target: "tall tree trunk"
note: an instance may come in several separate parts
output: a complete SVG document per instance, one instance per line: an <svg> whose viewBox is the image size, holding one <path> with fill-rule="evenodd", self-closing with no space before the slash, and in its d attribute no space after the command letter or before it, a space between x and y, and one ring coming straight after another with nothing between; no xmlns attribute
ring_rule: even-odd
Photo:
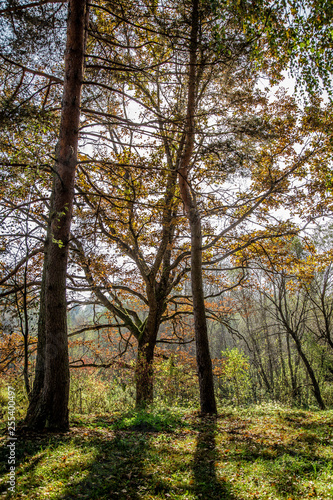
<svg viewBox="0 0 333 500"><path fill-rule="evenodd" d="M184 150L179 163L179 182L180 192L186 213L189 220L191 235L191 279L196 347L196 354L199 382L201 412L204 414L217 412L215 398L212 365L209 349L208 333L204 297L202 274L202 237L201 220L194 193L190 190L188 174L194 146L195 130L196 88L199 17L199 0L193 0L192 7L190 49L188 84L188 97L186 123L184 139Z"/></svg>
<svg viewBox="0 0 333 500"><path fill-rule="evenodd" d="M28 410L29 417L26 421L29 427L40 430L46 427L51 430L68 430L69 368L67 330L66 279L70 231L74 196L75 174L76 170L80 113L80 102L83 77L83 69L85 42L85 27L87 20L87 0L70 0L68 10L67 35L65 58L65 73L59 139L56 157L55 173L51 201L50 223L49 221L50 235L46 256L45 283L45 358L43 388L34 407Z"/></svg>
<svg viewBox="0 0 333 500"><path fill-rule="evenodd" d="M204 299L204 292L202 274L202 233L200 216L196 208L192 208L190 212L191 248L191 277L193 304L195 334L196 344L196 356L199 384L201 413L206 414L217 413L214 389L212 362L209 349L208 332L205 306Z"/></svg>

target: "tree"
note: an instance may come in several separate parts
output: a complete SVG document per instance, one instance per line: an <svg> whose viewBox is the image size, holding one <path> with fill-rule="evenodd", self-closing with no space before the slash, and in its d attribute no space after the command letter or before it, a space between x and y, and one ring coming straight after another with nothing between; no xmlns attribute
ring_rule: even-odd
<svg viewBox="0 0 333 500"><path fill-rule="evenodd" d="M173 19L164 18L164 12L147 12L149 24L139 28L137 20L130 29L126 23L108 24L101 17L102 32L95 23L93 35L98 42L98 52L92 56L102 62L86 65L92 79L85 83L100 89L100 95L106 106L104 110L85 108L84 113L90 118L86 126L98 125L108 127L114 154L123 143L122 136L127 138L127 148L156 148L151 137L163 144L167 167L170 171L171 186L174 190L175 171L179 173L180 189L187 215L191 212L190 230L193 237L191 244L192 264L196 302L194 313L201 326L197 328L198 354L203 375L202 393L208 404L202 402L203 411L214 411L213 394L202 278L202 239L201 218L206 209L201 195L201 214L197 202L198 196L193 186L193 178L205 178L199 158L207 158L207 163L215 154L220 162L221 155L232 163L222 174L220 165L205 176L210 180L217 171L223 182L237 175L245 163L253 178L253 190L248 192L247 202L241 193L235 203L226 217L225 200L215 196L209 197L210 206L206 218L213 213L217 217L219 209L227 222L224 230L217 236L211 223L206 223L205 231L214 235L206 236L206 249L216 247L215 264L225 258L220 241L225 236L235 238L236 243L226 251L227 256L250 243L251 239L270 237L267 231L255 232L245 237L234 230L263 204L263 213L271 206L277 207L280 202L278 196L288 188L286 178L305 162L306 156L295 158L292 144L298 140L295 124L295 107L292 102L285 99L279 110L282 117L271 123L258 121L249 114L259 105L265 106L265 98L254 93L255 73L249 69L249 60L246 50L247 42L240 34L232 46L235 30L229 18L226 23L228 30L227 37L232 56L209 49L208 40L212 41L210 23L204 33L202 20L209 17L203 6L190 4L183 7L175 3ZM159 266L154 265L146 270L143 265L143 258L137 250L140 232L133 226L133 243L131 249L110 223L110 217L120 221L119 212L111 216L104 211L105 193L98 188L93 196L100 196L100 203L92 202L87 194L85 198L98 214L96 221L109 240L118 243L119 248L137 263L145 282L152 309L158 312L160 319L155 314L153 341L143 343L150 346L147 366L151 366L152 356L161 317L161 308L156 306L155 288L163 282L154 280L160 273ZM143 106L142 122L138 123L129 118L127 109L131 101ZM219 124L211 134L203 134L202 130L207 124L207 117L210 111ZM251 81L242 95L233 81L234 73ZM271 162L283 155L289 160L288 167L281 171L277 166L271 167ZM169 274L189 254L189 249L164 268ZM121 119L115 115L115 93L121 97L124 109ZM230 142L239 135L241 143L245 135L248 139L240 154ZM237 97L242 106L242 112L249 115L240 124L236 124ZM130 213L129 220L133 217L132 200L119 194L127 203L126 213ZM162 262L167 246L163 237L157 261ZM264 149L263 143L276 140L274 153ZM178 42L182 28L189 36L185 41L185 47ZM119 77L105 84L116 66ZM215 106L219 88L224 99L219 107ZM115 304L104 300L99 290L100 299L115 312ZM287 149L285 135L295 129ZM90 189L96 181L84 173ZM229 136L227 141L215 141L217 135ZM122 46L124 63L119 63L119 51ZM174 79L174 91L170 91L170 73ZM277 228L271 229L275 235L283 228L282 224ZM129 28L131 35L131 45L123 46L123 39L129 44ZM104 140L102 134L94 133L90 136ZM123 179L125 188L132 189L127 179ZM173 196L170 187L166 197L171 200ZM93 157L93 162L100 162L103 169L103 160ZM188 76L188 85L183 85L182 78ZM110 51L110 46L117 46L117 53ZM137 337L145 340L145 335L136 332ZM140 326L148 332L148 322ZM262 149L260 155L256 149L259 142ZM118 310L123 320L127 314ZM126 16L131 8L126 4ZM146 137L146 144L142 144L142 136ZM106 7L101 10L112 15ZM171 231L167 224L165 234ZM162 304L166 294L161 294ZM190 170L195 173L189 179ZM91 285L96 289L89 277Z"/></svg>
<svg viewBox="0 0 333 500"><path fill-rule="evenodd" d="M19 5L15 2L6 2L7 6L1 12L1 28L3 35L0 41L1 74L5 77L2 81L1 112L1 175L3 182L1 192L1 215L2 227L1 238L3 254L1 269L2 300L11 308L15 299L24 342L25 372L25 383L28 395L30 390L28 375L29 352L35 349L33 336L36 332L36 301L40 291L40 266L44 243L45 202L48 198L48 190L50 185L48 172L52 169L53 157L51 150L57 144L53 128L58 124L58 113L54 106L59 100L59 88L63 83L57 67L57 57L62 41L62 30L57 29L64 24L64 10L61 5L51 2L31 5Z"/></svg>
<svg viewBox="0 0 333 500"><path fill-rule="evenodd" d="M192 254L193 282L192 292L197 336L197 348L203 412L216 412L205 314L202 275L202 242L200 214L196 205L194 191L189 186L188 174L192 164L210 143L210 136L202 134L202 139L193 151L198 131L205 126L209 112L205 100L209 103L210 109L215 105L215 93L210 102L206 90L218 86L217 67L223 71L222 88L228 92L216 114L220 117L229 112L223 109L235 96L230 89L236 86L229 74L238 70L237 63L242 53L239 47L235 57L236 63L228 56L216 55L209 47L207 40L211 40L210 23L199 44L197 39L199 30L198 3L181 6L176 3L173 7L174 18L165 18L163 9L154 12L156 19L152 29L152 22L146 30L154 32L154 38L146 40L142 45L135 45L138 29L131 38L131 53L127 46L124 55L126 66L117 70L126 72L125 86L121 77L110 85L98 80L95 85L106 91L116 91L123 98L125 111L120 130L116 132L115 122L105 122L114 118L112 113L85 109L86 114L104 119L103 125L113 126L109 141L113 143L114 151L121 145L120 138L128 133L128 142L133 148L149 148L156 150L156 146L151 140L144 145L135 138L135 129L140 128L140 136L153 137L162 143L166 162L172 181L167 189L167 198L172 199L171 191L174 187L175 172L178 172L181 195L188 216L191 212L190 220L191 234L191 249L176 257L173 264L165 265L163 272L170 273L184 259ZM117 242L119 247L137 263L147 287L147 296L155 297L150 283L156 271L161 272L156 265L149 269L149 280L142 263L143 257L136 250L139 239L129 248L117 234L114 225L111 232L104 223L104 233L108 230L109 240ZM119 40L110 38L115 34L107 30L108 40L99 64L90 66L109 76L112 67L119 65L119 53L104 57L109 44L121 47ZM143 108L142 115L145 119L142 124L134 123L127 115L127 105L132 100ZM253 103L252 87L239 99ZM99 42L106 40L106 33L100 33L96 25L94 35ZM158 260L162 264L162 255L168 249L162 237L163 246L159 247ZM225 119L225 127L237 134L237 127ZM97 209L99 222L103 216L104 201ZM191 43L182 33L182 29L192 33ZM120 39L128 39L127 26L123 33L118 35ZM194 129L194 114L200 116L200 120ZM139 69L141 60L150 70ZM170 91L170 73L174 81L174 88ZM114 102L105 98L106 103L112 109ZM155 321L154 330L158 331L160 321ZM188 84L184 85L182 80L184 76L188 77ZM100 296L106 306L115 309ZM202 7L202 17L209 16ZM179 43L178 38L185 41L185 47ZM202 18L199 25L202 31L203 25ZM200 52L200 62L195 63ZM239 72L242 76L242 61ZM144 332L148 327L148 322L144 327ZM90 187L93 181L89 177ZM103 192L101 199L106 197Z"/></svg>
<svg viewBox="0 0 333 500"><path fill-rule="evenodd" d="M209 349L208 333L204 299L202 264L202 233L200 216L197 206L195 196L189 185L189 169L194 147L195 131L195 121L197 94L197 82L198 78L197 71L198 32L199 28L199 0L192 0L191 27L189 50L189 60L186 123L183 139L183 149L180 156L178 171L180 192L186 213L189 220L191 237L191 277L196 348L196 354L199 380L201 413L217 413L214 389L212 365Z"/></svg>
<svg viewBox="0 0 333 500"><path fill-rule="evenodd" d="M96 177L81 165L78 189L90 209L97 214L94 224L95 228L92 238L88 237L82 243L79 236L73 238L73 250L77 257L77 261L84 271L86 281L99 302L104 307L116 318L115 328L124 327L136 341L138 346L136 372L136 400L138 408L153 401L153 357L160 325L168 318L168 297L175 286L180 282L185 271L181 269L178 274L172 272L172 251L177 234L175 226L175 215L178 211L177 201L174 197L176 182L175 170L156 172L140 170L140 158L138 163L137 172L126 166L125 155L129 164L133 166L137 160L126 152L122 163L115 172L106 165L99 164ZM155 200L148 203L149 187L155 190ZM98 186L98 177L103 170L103 186ZM82 189L89 178L90 191ZM87 231L91 221L82 219ZM94 247L93 263L89 255L92 246ZM105 244L114 255L105 254ZM127 273L120 270L126 266L131 270ZM116 263L120 253L121 264Z"/></svg>
<svg viewBox="0 0 333 500"><path fill-rule="evenodd" d="M26 423L30 428L39 429L45 428L63 430L68 428L69 367L68 360L66 284L67 264L74 193L80 114L80 101L83 78L83 68L85 48L85 28L87 21L87 3L79 0L70 0L68 10L67 37L65 57L65 76L58 147L56 153L56 160L50 208L44 265L40 313L39 344L37 367L43 375L43 385L37 397L35 390L26 417Z"/></svg>

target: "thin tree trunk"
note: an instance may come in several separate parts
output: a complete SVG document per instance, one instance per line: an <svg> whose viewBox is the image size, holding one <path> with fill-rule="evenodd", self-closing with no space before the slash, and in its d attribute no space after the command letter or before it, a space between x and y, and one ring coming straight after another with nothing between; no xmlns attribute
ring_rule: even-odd
<svg viewBox="0 0 333 500"><path fill-rule="evenodd" d="M70 0L68 10L67 37L65 60L65 72L62 107L60 129L51 202L50 225L50 236L46 256L45 283L45 357L43 388L39 393L38 400L28 412L26 423L31 428L37 429L68 430L69 368L67 330L66 279L70 231L74 194L75 174L76 170L80 111L80 101L82 84L85 41L85 27L87 20L87 0Z"/></svg>
<svg viewBox="0 0 333 500"><path fill-rule="evenodd" d="M315 398L317 401L318 405L321 410L325 410L325 405L323 400L321 394L320 388L314 372L301 346L301 344L297 336L292 333L294 332L289 331L294 341L298 352L305 366L313 387L313 391Z"/></svg>
<svg viewBox="0 0 333 500"><path fill-rule="evenodd" d="M283 383L288 389L289 391L289 381L287 375L285 363L285 359L283 351L282 338L282 334L280 329L278 326L278 333L277 331L278 340L279 354L281 366L282 373ZM282 391L281 384L279 384L279 399L281 399L281 391L283 395L284 393L285 395L285 391Z"/></svg>
<svg viewBox="0 0 333 500"><path fill-rule="evenodd" d="M190 190L188 175L194 146L195 126L197 59L199 19L199 0L193 0L192 7L190 50L188 85L188 97L186 123L186 127L184 139L184 151L180 160L179 171L179 180L180 192L186 213L189 220L191 235L191 279L193 303L194 322L196 345L196 354L199 382L201 412L205 414L217 412L215 398L212 365L209 349L208 333L204 297L202 274L202 234L200 214L198 210L195 195Z"/></svg>
<svg viewBox="0 0 333 500"><path fill-rule="evenodd" d="M290 375L292 390L292 396L293 400L295 399L297 392L297 383L296 379L294 375L294 371L293 366L291 352L289 339L289 335L290 334L286 333L287 355L288 353L288 364Z"/></svg>

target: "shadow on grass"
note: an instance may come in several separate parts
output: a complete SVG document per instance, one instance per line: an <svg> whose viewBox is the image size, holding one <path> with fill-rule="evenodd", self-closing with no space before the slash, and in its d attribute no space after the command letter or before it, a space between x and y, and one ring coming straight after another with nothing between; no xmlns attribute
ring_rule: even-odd
<svg viewBox="0 0 333 500"><path fill-rule="evenodd" d="M190 486L181 480L170 481L170 474L177 474L181 469L186 470L186 457L181 449L175 449L171 444L168 460L173 463L167 474L165 468L170 466L170 462L166 465L166 452L156 447L152 440L163 437L160 427L164 427L164 438L170 423L170 415L165 419L161 416L132 415L122 416L117 422L113 421L112 425L119 425L127 430L116 430L112 439L104 442L99 438L90 438L86 445L99 450L99 454L89 466L89 473L83 480L68 486L58 500L82 498L104 500L108 499L139 500L146 495L157 500L182 495L186 497L188 492L193 493L198 500L238 500L233 494L227 482L218 479L216 472L216 462L219 458L215 443L216 423L216 418L202 418L197 428L198 432L195 452L191 461L194 481Z"/></svg>
<svg viewBox="0 0 333 500"><path fill-rule="evenodd" d="M216 463L219 459L219 455L216 446L216 440L215 436L217 429L216 417L203 417L200 419L199 430L193 462L193 470L195 486L194 487L197 498L211 500L236 500L236 498L231 492L230 487L226 481L218 479L216 471Z"/></svg>
<svg viewBox="0 0 333 500"><path fill-rule="evenodd" d="M43 458L47 452L41 450L41 443L46 440L36 435L34 438L27 438L17 435L15 443L15 470L20 466L24 467L25 472L33 471ZM1 443L0 450L0 494L4 494L8 489L8 483L7 483L10 465L8 462L9 458L9 449L7 445L9 442L7 436L5 436ZM20 478L16 477L16 484L19 479Z"/></svg>
<svg viewBox="0 0 333 500"><path fill-rule="evenodd" d="M257 459L258 468L261 472L265 482L273 486L276 493L283 498L284 496L299 499L303 499L307 490L310 496L315 495L315 491L311 485L315 481L319 478L322 485L324 480L323 476L328 472L332 470L332 461L324 458L314 452L310 454L301 451L297 453L290 449L286 448L283 453L280 449L280 455L273 459ZM325 485L326 493L328 494L327 488L331 488L333 494L333 489L331 481ZM333 498L330 495L324 498Z"/></svg>
<svg viewBox="0 0 333 500"><path fill-rule="evenodd" d="M67 434L59 435L30 435L22 442L18 441L16 449L16 493L28 499L43 498L44 489L54 484L60 493L52 492L52 498L67 500L74 499L104 500L108 499L133 500L139 500L146 488L148 481L151 488L154 483L153 478L143 472L143 465L149 445L149 435L138 432L134 433L118 431L112 436L104 436L92 431L80 435ZM7 461L8 455L5 442L0 451L1 470L0 475L1 481L0 492L5 493L8 489L7 479L8 473ZM48 464L54 454L59 454L60 450L60 455L53 465ZM74 451L78 454L79 458L71 460ZM86 457L90 457L86 462Z"/></svg>
<svg viewBox="0 0 333 500"><path fill-rule="evenodd" d="M17 442L16 465L17 474L16 478L17 492L32 500L43 495L48 487L54 487L52 499L103 499L139 500L147 493L157 498L165 498L163 494L168 494L172 488L168 479L156 473L155 467L161 462L157 451L151 443L151 437L161 433L171 433L175 428L187 426L180 415L176 415L170 411L152 412L130 412L115 418L102 417L90 418L89 429L74 428L67 434L36 434L26 435L24 441ZM5 480L8 473L6 447L3 445L0 455L2 466L1 471ZM0 492L6 492L8 485L3 482L0 486ZM108 432L104 432L101 428L107 428ZM81 424L84 422L78 421L73 423Z"/></svg>
<svg viewBox="0 0 333 500"><path fill-rule="evenodd" d="M319 478L322 484L326 485L326 493L333 493L333 485L329 478L333 473L332 460L325 455L325 451L319 445L324 444L328 445L328 439L323 440L320 435L326 431L327 438L327 426L314 425L296 417L287 415L282 422L288 424L288 429L284 428L283 433L289 438L287 442L283 442L278 435L271 437L263 432L251 432L245 427L237 426L228 430L229 437L228 441L230 447L234 446L234 450L228 457L229 462L242 463L245 468L249 467L251 472L251 464L256 466L256 484L267 484L279 498L287 498L304 499L305 491L309 492L309 497L316 494L311 483ZM263 430L267 426L263 422ZM309 427L312 432L307 431ZM326 499L332 496L325 496Z"/></svg>
<svg viewBox="0 0 333 500"><path fill-rule="evenodd" d="M221 418L218 425L216 419L178 416L170 412L152 412L140 412L114 416L90 417L90 428L73 428L69 434L57 435L27 436L26 440L19 441L17 447L17 493L27 499L46 498L47 487L53 487L50 497L59 500L81 499L102 500L112 499L129 500L139 500L145 497L157 500L172 498L194 498L198 500L237 500L238 496L231 491L235 487L240 487L246 495L246 488L269 488L275 498L304 498L304 478L311 480L324 474L331 475L331 461L321 453L316 440L308 439L305 432L300 435L295 432L299 427L299 422L293 422L283 429L289 441L280 440L280 432L272 436L264 425L251 430L251 422ZM223 456L225 478L219 477L220 452ZM4 446L0 454L1 463L7 461L8 455ZM228 472L238 476L235 483L229 482Z"/></svg>
<svg viewBox="0 0 333 500"><path fill-rule="evenodd" d="M98 437L91 437L84 443L74 443L81 446L83 453L93 448L98 451L93 460L86 468L87 473L84 479L72 477L70 482L58 499L74 499L78 498L96 500L116 499L125 500L139 500L147 486L147 481L151 482L151 478L144 471L143 465L149 448L149 435L142 433L134 433L130 432L116 431L112 439L105 439Z"/></svg>

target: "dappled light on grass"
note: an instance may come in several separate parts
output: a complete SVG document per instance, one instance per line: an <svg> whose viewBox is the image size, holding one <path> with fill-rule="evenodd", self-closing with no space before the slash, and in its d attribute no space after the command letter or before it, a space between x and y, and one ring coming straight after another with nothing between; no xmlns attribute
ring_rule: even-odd
<svg viewBox="0 0 333 500"><path fill-rule="evenodd" d="M203 418L196 413L175 408L165 409L152 408L144 411L77 417L73 419L71 431L65 434L28 434L20 438L17 448L17 498L33 499L46 498L61 500L70 499L105 500L109 499L134 500L239 500L257 499L264 500L331 500L333 496L333 411L311 412L273 408L256 407L252 409L231 409L222 411L218 418L209 417ZM0 492L6 499L6 445L3 436L0 460L1 468Z"/></svg>

